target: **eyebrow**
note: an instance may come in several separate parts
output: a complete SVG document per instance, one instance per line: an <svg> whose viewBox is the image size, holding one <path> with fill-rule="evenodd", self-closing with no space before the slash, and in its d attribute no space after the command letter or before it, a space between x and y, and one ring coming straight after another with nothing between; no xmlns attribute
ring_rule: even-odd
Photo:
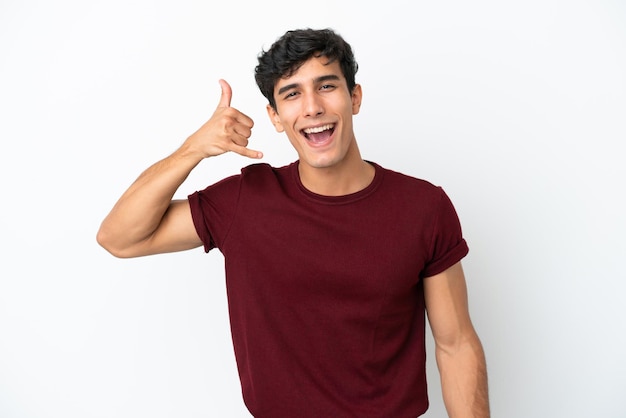
<svg viewBox="0 0 626 418"><path fill-rule="evenodd" d="M327 75L321 76L317 78L313 81L317 84L326 81L331 80L335 81L340 79L339 76L338 76L334 74L330 74L332 75ZM280 95L289 90L299 87L301 85L298 83L293 83L288 85L281 87L278 91L277 95Z"/></svg>

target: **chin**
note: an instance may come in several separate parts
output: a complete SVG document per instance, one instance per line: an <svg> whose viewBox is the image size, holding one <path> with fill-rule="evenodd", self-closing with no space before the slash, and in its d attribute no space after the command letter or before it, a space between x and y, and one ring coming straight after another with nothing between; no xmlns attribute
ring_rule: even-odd
<svg viewBox="0 0 626 418"><path fill-rule="evenodd" d="M314 168L320 169L331 168L338 165L339 161L338 161L334 159L318 159L316 160L308 160L307 159L306 164Z"/></svg>

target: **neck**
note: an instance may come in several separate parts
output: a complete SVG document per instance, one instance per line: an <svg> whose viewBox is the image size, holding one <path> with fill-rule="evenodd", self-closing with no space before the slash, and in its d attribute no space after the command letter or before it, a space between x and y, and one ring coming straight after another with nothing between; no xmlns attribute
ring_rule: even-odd
<svg viewBox="0 0 626 418"><path fill-rule="evenodd" d="M375 174L375 169L372 165L361 159L339 166L321 168L303 167L302 163L299 166L299 173L301 181L304 187L310 191L317 194L327 196L341 196L355 193L364 189L372 182Z"/></svg>

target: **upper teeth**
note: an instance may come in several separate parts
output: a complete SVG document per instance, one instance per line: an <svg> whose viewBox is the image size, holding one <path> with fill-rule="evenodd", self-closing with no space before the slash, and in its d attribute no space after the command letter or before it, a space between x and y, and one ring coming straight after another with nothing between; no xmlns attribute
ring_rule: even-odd
<svg viewBox="0 0 626 418"><path fill-rule="evenodd" d="M307 134L316 133L323 132L321 131L332 129L333 125L332 124L328 124L318 127L308 128L304 129L304 132Z"/></svg>

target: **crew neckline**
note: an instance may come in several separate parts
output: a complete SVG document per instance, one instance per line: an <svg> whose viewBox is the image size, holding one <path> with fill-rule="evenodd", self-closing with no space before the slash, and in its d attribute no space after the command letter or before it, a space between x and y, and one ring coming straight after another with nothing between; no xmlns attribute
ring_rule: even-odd
<svg viewBox="0 0 626 418"><path fill-rule="evenodd" d="M332 205L345 204L354 202L365 198L374 193L382 181L384 172L381 166L373 162L366 160L365 161L373 166L375 170L374 177L368 186L356 192L344 195L334 196L321 195L311 191L304 186L300 178L298 169L299 165L299 159L291 164L290 169L292 177L302 195L309 200L324 204Z"/></svg>

